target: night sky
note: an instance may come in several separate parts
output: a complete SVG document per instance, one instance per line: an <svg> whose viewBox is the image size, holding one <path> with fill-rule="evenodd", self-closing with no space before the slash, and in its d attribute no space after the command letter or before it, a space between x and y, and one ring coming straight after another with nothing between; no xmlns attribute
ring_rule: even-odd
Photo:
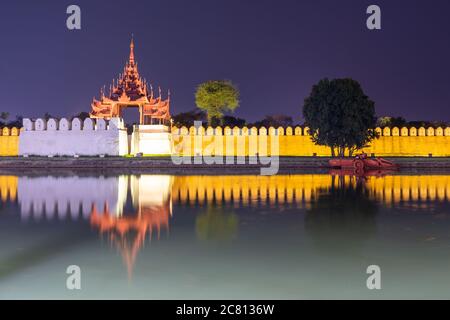
<svg viewBox="0 0 450 320"><path fill-rule="evenodd" d="M100 0L78 1L14 0L0 3L0 31L1 39L0 62L0 111L10 112L12 116L38 117L48 112L56 116L69 116L82 111L90 111L90 102L103 85L108 85L122 71L129 52L130 37L133 32L136 44L135 52L141 75L165 90L172 89L172 115L195 108L194 94L196 86L201 82L214 79L230 79L238 85L241 92L241 105L235 114L250 121L258 120L268 114L288 114L299 122L304 98L309 94L312 86L322 78L352 77L360 82L367 95L375 101L378 116L402 116L410 120L450 120L450 0L370 0L196 0L106 1ZM66 7L71 4L79 4L82 12L82 31L69 31L66 27ZM366 27L366 8L371 4L378 4L382 11L382 31L369 31Z"/></svg>

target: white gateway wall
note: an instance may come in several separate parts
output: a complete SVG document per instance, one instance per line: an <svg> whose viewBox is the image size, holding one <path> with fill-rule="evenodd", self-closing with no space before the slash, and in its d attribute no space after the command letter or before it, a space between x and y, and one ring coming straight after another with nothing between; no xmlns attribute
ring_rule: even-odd
<svg viewBox="0 0 450 320"><path fill-rule="evenodd" d="M171 134L169 129L167 126L159 125L138 125L140 126L135 126L131 141L131 149L130 154L135 155L141 153L145 155L172 155L172 149Z"/></svg>
<svg viewBox="0 0 450 320"><path fill-rule="evenodd" d="M71 122L64 118L59 121L54 119L47 120L39 119L35 121L28 119L23 119L23 130L19 140L19 155L42 156L97 156L101 155L112 156L123 156L128 154L128 139L127 132L122 119L118 118L111 119L108 123L102 119L95 120L87 118L84 122L77 118L73 119Z"/></svg>

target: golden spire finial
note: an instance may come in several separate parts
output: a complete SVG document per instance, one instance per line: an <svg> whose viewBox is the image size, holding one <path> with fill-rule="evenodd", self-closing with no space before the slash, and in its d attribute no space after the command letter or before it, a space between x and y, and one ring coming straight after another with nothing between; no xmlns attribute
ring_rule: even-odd
<svg viewBox="0 0 450 320"><path fill-rule="evenodd" d="M129 62L130 64L134 64L134 35L132 32L132 36L130 46L130 53Z"/></svg>

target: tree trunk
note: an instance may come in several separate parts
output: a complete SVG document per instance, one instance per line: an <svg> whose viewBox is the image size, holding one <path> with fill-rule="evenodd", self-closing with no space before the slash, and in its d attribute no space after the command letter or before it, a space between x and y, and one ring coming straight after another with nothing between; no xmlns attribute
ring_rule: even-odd
<svg viewBox="0 0 450 320"><path fill-rule="evenodd" d="M210 126L212 126L212 118L213 118L211 114L208 112L207 115L207 119L209 127Z"/></svg>

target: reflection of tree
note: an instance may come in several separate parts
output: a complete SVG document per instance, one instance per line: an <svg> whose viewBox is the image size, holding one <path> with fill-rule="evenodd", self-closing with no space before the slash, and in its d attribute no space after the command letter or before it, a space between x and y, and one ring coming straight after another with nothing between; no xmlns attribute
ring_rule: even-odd
<svg viewBox="0 0 450 320"><path fill-rule="evenodd" d="M203 213L198 215L196 221L196 232L198 239L206 241L212 240L215 241L228 241L233 239L237 236L238 232L239 224L239 219L237 215L233 213L226 213L219 209L210 207Z"/></svg>
<svg viewBox="0 0 450 320"><path fill-rule="evenodd" d="M331 252L349 252L360 249L363 242L372 236L376 230L376 222L375 218L378 208L376 202L370 199L368 192L365 188L364 181L344 181L344 177L339 177L338 184L332 183L332 187L319 189L318 198L311 204L311 208L307 212L305 220L305 226L307 231L312 237L316 245Z"/></svg>

